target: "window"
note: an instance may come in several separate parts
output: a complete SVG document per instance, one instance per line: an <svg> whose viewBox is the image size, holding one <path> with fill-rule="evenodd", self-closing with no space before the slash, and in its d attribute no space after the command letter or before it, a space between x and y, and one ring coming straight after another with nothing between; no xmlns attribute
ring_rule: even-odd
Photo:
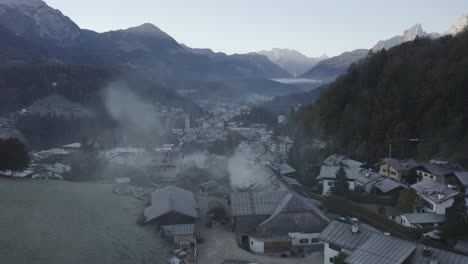
<svg viewBox="0 0 468 264"><path fill-rule="evenodd" d="M392 176L393 175L396 175L397 173L393 171L391 171Z"/></svg>
<svg viewBox="0 0 468 264"><path fill-rule="evenodd" d="M251 241L251 245L255 244L253 243L255 242Z"/></svg>
<svg viewBox="0 0 468 264"><path fill-rule="evenodd" d="M431 210L432 212L434 209L434 208L433 204L425 200L423 200L423 203L424 207L425 207Z"/></svg>
<svg viewBox="0 0 468 264"><path fill-rule="evenodd" d="M332 181L328 181L328 186L333 187L334 186L334 182Z"/></svg>
<svg viewBox="0 0 468 264"><path fill-rule="evenodd" d="M309 243L309 239L305 238L301 239L299 241L300 244L308 244Z"/></svg>
<svg viewBox="0 0 468 264"><path fill-rule="evenodd" d="M319 243L319 239L317 238L312 238L311 241L311 243Z"/></svg>
<svg viewBox="0 0 468 264"><path fill-rule="evenodd" d="M341 252L339 251L341 251L341 247L338 246L333 244L329 244L329 248L335 251Z"/></svg>

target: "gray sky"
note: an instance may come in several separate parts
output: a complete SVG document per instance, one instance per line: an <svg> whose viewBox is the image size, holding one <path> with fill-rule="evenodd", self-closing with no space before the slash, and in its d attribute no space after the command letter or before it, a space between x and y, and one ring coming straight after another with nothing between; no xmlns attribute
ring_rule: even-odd
<svg viewBox="0 0 468 264"><path fill-rule="evenodd" d="M173 37L179 42L195 48L207 48L228 53L243 53L274 48L286 48L295 49L309 56L318 56L325 53L331 56L357 48L371 48L377 41L401 34L406 29L419 22L427 32L444 32L464 13L468 12L468 0L462 0L328 0L117 0L45 0L50 6L59 9L77 23L80 27L100 32L131 27L148 22L154 24Z"/></svg>

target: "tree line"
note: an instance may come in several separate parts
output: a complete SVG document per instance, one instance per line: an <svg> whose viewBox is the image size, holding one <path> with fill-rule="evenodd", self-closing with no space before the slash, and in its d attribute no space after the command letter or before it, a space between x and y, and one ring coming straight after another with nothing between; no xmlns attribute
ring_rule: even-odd
<svg viewBox="0 0 468 264"><path fill-rule="evenodd" d="M409 138L434 139L426 142L393 144L393 155L400 158L413 157L422 160L437 158L447 159L468 165L468 112L468 48L468 31L455 36L445 36L438 39L419 38L412 42L402 44L387 51L383 50L370 55L361 62L351 65L346 74L339 78L324 91L315 105L302 108L295 115L293 119L296 129L296 140L303 144L317 138L332 142L334 151L342 153L363 161L374 162L388 155L388 140Z"/></svg>

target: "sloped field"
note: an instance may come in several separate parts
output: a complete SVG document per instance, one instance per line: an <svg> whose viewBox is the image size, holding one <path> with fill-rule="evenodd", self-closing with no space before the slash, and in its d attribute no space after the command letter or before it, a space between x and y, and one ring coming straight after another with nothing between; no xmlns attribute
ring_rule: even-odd
<svg viewBox="0 0 468 264"><path fill-rule="evenodd" d="M141 227L136 224L136 219L143 209L144 204L130 197L122 197L112 193L112 185L106 184L59 182L55 181L21 180L0 179L0 263L21 264L106 264L167 263L168 246L151 227Z"/></svg>

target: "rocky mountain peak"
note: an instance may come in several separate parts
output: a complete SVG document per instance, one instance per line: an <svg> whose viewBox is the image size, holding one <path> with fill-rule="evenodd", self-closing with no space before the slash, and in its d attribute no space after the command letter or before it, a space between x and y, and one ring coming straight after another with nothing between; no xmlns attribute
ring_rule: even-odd
<svg viewBox="0 0 468 264"><path fill-rule="evenodd" d="M150 23L145 23L139 26L129 28L125 30L125 31L141 35L157 37L166 38L171 38L171 37L159 28L156 26Z"/></svg>
<svg viewBox="0 0 468 264"><path fill-rule="evenodd" d="M422 24L417 24L404 31L403 38L403 42L413 41L414 40L418 37L421 36L426 35L421 25Z"/></svg>
<svg viewBox="0 0 468 264"><path fill-rule="evenodd" d="M457 20L452 26L447 33L451 35L455 35L461 32L466 28L468 27L468 13L467 13L458 18Z"/></svg>
<svg viewBox="0 0 468 264"><path fill-rule="evenodd" d="M80 35L81 29L69 18L65 16L58 10L51 8L44 2L40 0L0 0L0 24L17 35L30 40L46 40L56 42L58 45L74 39Z"/></svg>

